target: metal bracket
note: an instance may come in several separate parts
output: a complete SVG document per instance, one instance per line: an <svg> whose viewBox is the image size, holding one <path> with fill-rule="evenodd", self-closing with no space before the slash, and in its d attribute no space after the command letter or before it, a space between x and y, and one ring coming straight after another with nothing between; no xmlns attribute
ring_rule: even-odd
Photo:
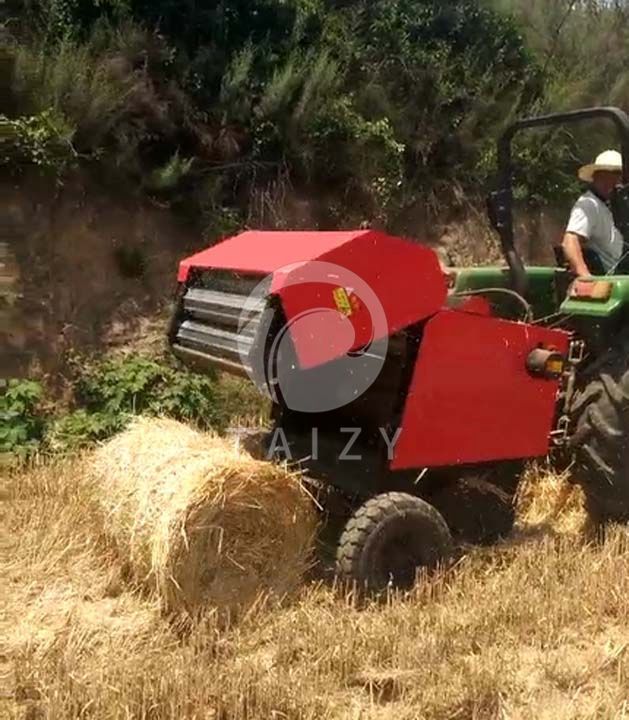
<svg viewBox="0 0 629 720"><path fill-rule="evenodd" d="M568 415L563 415L559 417L557 424L557 428L551 432L550 436L552 444L556 447L560 447L567 444L569 436L570 419Z"/></svg>
<svg viewBox="0 0 629 720"><path fill-rule="evenodd" d="M571 340L569 344L568 359L568 363L571 365L577 365L581 363L585 355L585 347L586 349L585 341L581 340Z"/></svg>
<svg viewBox="0 0 629 720"><path fill-rule="evenodd" d="M555 447L561 447L567 445L569 440L570 418L566 411L570 406L574 393L576 371L577 367L584 359L586 350L586 343L582 340L571 340L569 345L568 356L568 368L564 374L564 385L563 390L558 397L563 401L562 414L559 416L555 430L551 431L550 436L551 445Z"/></svg>

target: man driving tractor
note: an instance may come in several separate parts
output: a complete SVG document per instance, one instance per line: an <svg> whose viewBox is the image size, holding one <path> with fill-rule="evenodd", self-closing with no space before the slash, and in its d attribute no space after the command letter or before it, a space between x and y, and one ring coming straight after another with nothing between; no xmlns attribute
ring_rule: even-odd
<svg viewBox="0 0 629 720"><path fill-rule="evenodd" d="M622 182L622 155L614 150L607 150L599 155L594 163L581 167L578 174L580 179L590 185L589 189L580 197L573 207L562 243L564 256L571 270L578 276L604 275L613 273L622 257L623 249L623 239L620 231L616 228L611 210L608 204L615 187Z"/></svg>

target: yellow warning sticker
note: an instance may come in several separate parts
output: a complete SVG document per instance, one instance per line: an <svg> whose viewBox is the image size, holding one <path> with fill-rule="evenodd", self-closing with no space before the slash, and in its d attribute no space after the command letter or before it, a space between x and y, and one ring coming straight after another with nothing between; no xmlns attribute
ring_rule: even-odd
<svg viewBox="0 0 629 720"><path fill-rule="evenodd" d="M339 312L347 316L351 315L353 311L353 307L347 292L344 287L338 287L334 289L333 294L334 302Z"/></svg>

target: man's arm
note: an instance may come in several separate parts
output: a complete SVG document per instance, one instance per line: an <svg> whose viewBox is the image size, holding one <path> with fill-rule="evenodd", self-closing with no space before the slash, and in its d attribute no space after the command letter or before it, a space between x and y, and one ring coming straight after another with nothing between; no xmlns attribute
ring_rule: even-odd
<svg viewBox="0 0 629 720"><path fill-rule="evenodd" d="M594 205L587 198L583 197L577 201L572 209L562 244L564 255L572 271L578 276L589 277L591 273L583 255L583 243L587 243L592 234L594 223L593 215L595 211Z"/></svg>
<svg viewBox="0 0 629 720"><path fill-rule="evenodd" d="M581 236L572 232L566 232L562 242L562 248L566 259L569 264L571 270L578 276L587 277L591 275L590 271L584 259L582 249L582 243L586 240Z"/></svg>

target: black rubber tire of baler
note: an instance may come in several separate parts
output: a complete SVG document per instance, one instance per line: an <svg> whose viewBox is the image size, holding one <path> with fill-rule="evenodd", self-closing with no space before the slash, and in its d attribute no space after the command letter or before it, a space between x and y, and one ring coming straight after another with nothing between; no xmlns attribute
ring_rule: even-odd
<svg viewBox="0 0 629 720"><path fill-rule="evenodd" d="M464 479L452 483L429 498L447 522L457 542L478 545L491 545L510 534L513 528L515 518L514 493L508 494L498 488L485 490L466 485Z"/></svg>
<svg viewBox="0 0 629 720"><path fill-rule="evenodd" d="M390 578L381 556L384 543L395 538L396 533L403 532L412 542L419 561L415 568L433 569L452 554L452 539L449 528L441 515L432 505L421 499L403 492L390 492L375 496L364 503L347 522L338 544L336 568L338 577L345 581L355 583L360 587L377 592L388 586L390 581L393 586L409 588L414 578L400 585Z"/></svg>
<svg viewBox="0 0 629 720"><path fill-rule="evenodd" d="M444 484L438 482L425 497L441 514L447 523L456 542L465 544L490 545L502 539L511 533L515 520L515 501L520 481L524 471L524 463L520 461L502 461L491 466L464 473Z"/></svg>
<svg viewBox="0 0 629 720"><path fill-rule="evenodd" d="M610 349L597 366L596 374L576 397L571 410L575 430L572 440L575 455L574 480L583 487L589 516L596 522L629 522L629 341L625 340L620 347Z"/></svg>

